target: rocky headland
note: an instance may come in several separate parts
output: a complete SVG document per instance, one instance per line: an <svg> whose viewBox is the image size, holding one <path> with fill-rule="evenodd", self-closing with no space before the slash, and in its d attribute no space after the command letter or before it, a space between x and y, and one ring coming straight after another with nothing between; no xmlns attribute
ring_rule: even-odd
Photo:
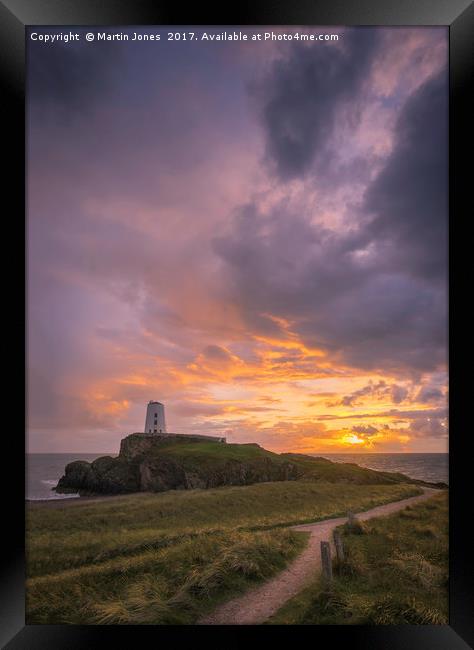
<svg viewBox="0 0 474 650"><path fill-rule="evenodd" d="M210 488L226 485L246 485L259 482L293 480L302 475L302 471L295 462L267 451L256 444L240 445L224 444L184 435L180 436L133 433L121 440L120 451L118 457L106 456L98 458L91 463L79 460L69 463L65 469L65 473L55 489L59 493L78 492L82 495L99 494L115 494L145 491L158 492L175 489Z"/></svg>
<svg viewBox="0 0 474 650"><path fill-rule="evenodd" d="M91 463L80 460L69 463L55 490L59 493L78 493L83 496L123 494L138 492L156 492L202 488L213 488L228 485L247 485L264 482L305 480L343 484L385 485L397 483L410 483L422 486L444 488L445 484L433 484L411 478L399 473L377 471L347 463L334 463L324 458L290 453L279 454L268 451L257 444L227 444L211 438L171 434L166 435L134 433L122 439L118 457L106 456L98 458Z"/></svg>

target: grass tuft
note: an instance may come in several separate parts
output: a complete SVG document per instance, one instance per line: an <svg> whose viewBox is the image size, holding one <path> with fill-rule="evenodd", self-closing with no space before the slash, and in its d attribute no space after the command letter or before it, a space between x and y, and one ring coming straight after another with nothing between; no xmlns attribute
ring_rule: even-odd
<svg viewBox="0 0 474 650"><path fill-rule="evenodd" d="M355 517L350 523L349 521L344 524L343 529L345 533L353 535L362 535L367 534L368 528L366 524Z"/></svg>
<svg viewBox="0 0 474 650"><path fill-rule="evenodd" d="M285 604L268 623L275 624L354 624L388 625L411 624L431 625L446 624L448 619L448 500L445 491L427 501L386 517L380 517L366 522L364 535L349 530L347 526L342 526L345 561L334 564L334 578L329 590L319 577L309 587Z"/></svg>
<svg viewBox="0 0 474 650"><path fill-rule="evenodd" d="M408 600L398 599L391 596L386 596L381 600L376 602L368 609L364 623L370 625L398 625L402 624L419 625L441 625L446 623L446 619L444 615L435 608L427 606L415 598L412 598Z"/></svg>

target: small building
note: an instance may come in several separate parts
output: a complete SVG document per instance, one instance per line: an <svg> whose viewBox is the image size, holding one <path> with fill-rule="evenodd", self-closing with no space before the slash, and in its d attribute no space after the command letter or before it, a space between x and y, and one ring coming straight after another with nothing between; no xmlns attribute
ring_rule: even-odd
<svg viewBox="0 0 474 650"><path fill-rule="evenodd" d="M159 435L181 439L188 438L202 440L206 440L214 442L226 443L226 438L219 436L210 436L199 434L191 434L167 433L165 418L164 405L157 401L152 400L148 402L146 416L144 434Z"/></svg>
<svg viewBox="0 0 474 650"><path fill-rule="evenodd" d="M157 401L149 401L147 407L144 433L150 433L165 434L167 433L165 420L164 405Z"/></svg>

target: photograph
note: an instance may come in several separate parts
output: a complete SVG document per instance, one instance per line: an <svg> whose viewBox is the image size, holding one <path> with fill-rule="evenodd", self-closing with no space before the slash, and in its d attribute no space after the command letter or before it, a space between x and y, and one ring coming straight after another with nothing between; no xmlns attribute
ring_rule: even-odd
<svg viewBox="0 0 474 650"><path fill-rule="evenodd" d="M474 555L472 551L471 421L472 161L473 0L388 0L268 2L180 6L163 0L0 0L0 85L2 89L3 336L4 358L3 528L0 576L0 648L7 650L54 650L194 646L240 650L248 644L306 644L355 650L465 650L474 647Z"/></svg>
<svg viewBox="0 0 474 650"><path fill-rule="evenodd" d="M27 409L26 618L28 624L269 625L431 625L448 623L448 423L447 416L448 30L444 27L80 27L30 27L27 32Z"/></svg>
<svg viewBox="0 0 474 650"><path fill-rule="evenodd" d="M32 626L449 626L448 220L449 140L449 28L445 26L216 25L42 25L26 27L25 103L26 107L26 624Z"/></svg>

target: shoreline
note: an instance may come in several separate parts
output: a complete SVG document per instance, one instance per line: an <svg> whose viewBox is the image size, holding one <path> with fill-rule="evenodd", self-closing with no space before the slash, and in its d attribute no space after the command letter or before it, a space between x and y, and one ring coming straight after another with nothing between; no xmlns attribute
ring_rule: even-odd
<svg viewBox="0 0 474 650"><path fill-rule="evenodd" d="M56 503L58 507L66 504L71 505L76 504L76 505L107 500L112 500L139 494L151 494L148 492L135 492L130 493L107 495L81 496L75 497L65 497L49 499L29 499L25 498L25 505L32 506L36 504L39 506L55 507Z"/></svg>

